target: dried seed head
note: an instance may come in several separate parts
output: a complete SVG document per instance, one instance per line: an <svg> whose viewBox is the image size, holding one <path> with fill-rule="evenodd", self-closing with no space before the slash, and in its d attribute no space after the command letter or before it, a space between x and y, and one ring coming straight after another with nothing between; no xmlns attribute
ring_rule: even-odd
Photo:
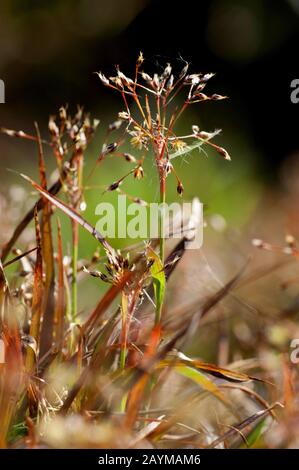
<svg viewBox="0 0 299 470"><path fill-rule="evenodd" d="M296 245L296 241L294 236L290 234L288 234L287 236L286 234L285 240L286 244L290 247L294 247Z"/></svg>
<svg viewBox="0 0 299 470"><path fill-rule="evenodd" d="M128 153L124 153L123 155L126 161L133 163L137 161L136 160L135 157Z"/></svg>
<svg viewBox="0 0 299 470"><path fill-rule="evenodd" d="M132 137L130 141L132 146L137 148L140 150L143 148L147 148L148 140L145 134L141 129L137 128L135 128L136 130L128 132L132 135Z"/></svg>
<svg viewBox="0 0 299 470"><path fill-rule="evenodd" d="M122 88L123 88L123 83L120 77L118 76L114 77L109 77L109 80L117 86L117 87Z"/></svg>
<svg viewBox="0 0 299 470"><path fill-rule="evenodd" d="M52 116L50 116L48 126L49 131L51 135L55 136L59 136L59 129L55 122L54 117Z"/></svg>
<svg viewBox="0 0 299 470"><path fill-rule="evenodd" d="M75 135L76 148L78 149L85 148L87 143L87 139L85 133L83 129L79 129L81 130Z"/></svg>
<svg viewBox="0 0 299 470"><path fill-rule="evenodd" d="M128 87L132 86L134 84L133 80L129 78L119 70L117 70L117 74L119 78L124 85Z"/></svg>
<svg viewBox="0 0 299 470"><path fill-rule="evenodd" d="M227 96L223 96L218 94L214 94L212 95L211 95L210 99L215 101L220 100L227 99Z"/></svg>
<svg viewBox="0 0 299 470"><path fill-rule="evenodd" d="M164 80L170 77L172 69L172 68L170 63L167 63L167 65L162 74L161 78Z"/></svg>
<svg viewBox="0 0 299 470"><path fill-rule="evenodd" d="M61 108L60 106L59 112L59 116L61 120L61 121L65 121L67 119L67 115L66 108L62 106Z"/></svg>
<svg viewBox="0 0 299 470"><path fill-rule="evenodd" d="M210 98L210 97L203 93L197 93L193 94L192 98L196 98L198 100L202 101L209 100Z"/></svg>
<svg viewBox="0 0 299 470"><path fill-rule="evenodd" d="M206 73L208 74L204 74L201 79L202 82L206 82L212 78L214 75L215 77L215 73Z"/></svg>
<svg viewBox="0 0 299 470"><path fill-rule="evenodd" d="M195 93L195 95L200 92L206 87L206 83L200 83L196 88L194 95Z"/></svg>
<svg viewBox="0 0 299 470"><path fill-rule="evenodd" d="M216 149L219 154L224 157L225 160L231 161L231 158L227 151L224 148L217 146Z"/></svg>
<svg viewBox="0 0 299 470"><path fill-rule="evenodd" d="M186 76L184 82L186 84L196 85L200 83L200 78L201 74L191 74Z"/></svg>
<svg viewBox="0 0 299 470"><path fill-rule="evenodd" d="M174 150L177 151L183 150L186 146L187 144L183 140L179 139L176 138L175 140L171 141L171 144Z"/></svg>
<svg viewBox="0 0 299 470"><path fill-rule="evenodd" d="M137 64L140 66L144 61L144 57L142 52L140 50L139 55L137 60Z"/></svg>
<svg viewBox="0 0 299 470"><path fill-rule="evenodd" d="M115 142L105 145L104 143L102 150L102 155L105 155L110 154L114 152L118 146L119 145Z"/></svg>
<svg viewBox="0 0 299 470"><path fill-rule="evenodd" d="M183 185L179 180L177 187L177 193L180 195L182 195L184 191L184 189Z"/></svg>
<svg viewBox="0 0 299 470"><path fill-rule="evenodd" d="M146 206L148 205L147 202L137 197L136 196L133 200L133 202L134 202L142 206Z"/></svg>
<svg viewBox="0 0 299 470"><path fill-rule="evenodd" d="M198 133L198 137L200 137L202 139L207 139L207 140L212 138L214 135L215 134L204 131L202 131Z"/></svg>
<svg viewBox="0 0 299 470"><path fill-rule="evenodd" d="M252 239L252 245L258 248L262 248L264 244L262 240L258 239Z"/></svg>
<svg viewBox="0 0 299 470"><path fill-rule="evenodd" d="M109 86L109 81L107 77L101 72L96 72L96 73L100 79L103 85L104 84L105 86Z"/></svg>
<svg viewBox="0 0 299 470"><path fill-rule="evenodd" d="M166 89L169 90L173 87L174 79L174 75L172 74L166 84Z"/></svg>
<svg viewBox="0 0 299 470"><path fill-rule="evenodd" d="M170 161L166 161L163 165L163 168L166 176L171 172L173 167L172 168L172 163L171 165Z"/></svg>
<svg viewBox="0 0 299 470"><path fill-rule="evenodd" d="M144 176L144 170L142 166L140 164L139 166L135 168L134 173L134 177L139 180L143 178Z"/></svg>
<svg viewBox="0 0 299 470"><path fill-rule="evenodd" d="M109 278L103 273L99 271L92 271L88 270L84 265L82 269L83 271L83 272L87 273L93 277L99 278L103 281L106 282L110 282Z"/></svg>
<svg viewBox="0 0 299 470"><path fill-rule="evenodd" d="M160 83L158 74L155 73L153 79L152 83L154 87L154 88L159 89L160 85Z"/></svg>
<svg viewBox="0 0 299 470"><path fill-rule="evenodd" d="M87 206L86 201L83 200L83 202L82 200L79 206L80 211L83 212L86 210Z"/></svg>
<svg viewBox="0 0 299 470"><path fill-rule="evenodd" d="M152 83L153 80L151 76L144 72L142 72L141 75L144 81L145 81L149 84L153 84Z"/></svg>
<svg viewBox="0 0 299 470"><path fill-rule="evenodd" d="M75 119L77 122L82 120L83 111L83 107L79 106L77 106L77 113L75 115Z"/></svg>
<svg viewBox="0 0 299 470"><path fill-rule="evenodd" d="M124 111L120 112L118 114L119 119L124 120L130 120L130 114Z"/></svg>
<svg viewBox="0 0 299 470"><path fill-rule="evenodd" d="M109 132L110 131L118 130L121 127L122 123L122 121L121 120L117 120L108 125Z"/></svg>
<svg viewBox="0 0 299 470"><path fill-rule="evenodd" d="M117 190L122 183L122 180L119 180L115 182L110 185L107 189L107 191L112 191Z"/></svg>
<svg viewBox="0 0 299 470"><path fill-rule="evenodd" d="M186 76L186 75L188 71L189 65L187 62L186 64L181 71L179 77L179 79L181 79Z"/></svg>

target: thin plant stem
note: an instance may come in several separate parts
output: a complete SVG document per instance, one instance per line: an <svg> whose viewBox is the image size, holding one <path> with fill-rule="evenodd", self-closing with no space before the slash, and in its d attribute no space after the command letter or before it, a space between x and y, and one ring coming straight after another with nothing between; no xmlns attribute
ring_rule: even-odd
<svg viewBox="0 0 299 470"><path fill-rule="evenodd" d="M160 257L162 265L164 266L165 252L165 248L164 225L164 208L166 200L166 176L162 168L160 171L160 205L159 228L159 235ZM161 302L156 308L155 324L157 325L160 324L163 306L163 302Z"/></svg>
<svg viewBox="0 0 299 470"><path fill-rule="evenodd" d="M77 316L78 308L78 302L77 281L77 273L78 251L78 241L79 243L78 237L79 239L78 232L78 223L74 221L72 221L72 311L71 313L72 321L76 321L75 320Z"/></svg>
<svg viewBox="0 0 299 470"><path fill-rule="evenodd" d="M125 370L127 351L127 323L128 303L128 299L125 293L123 291L122 293L121 310L122 322L121 341L120 362L120 368Z"/></svg>

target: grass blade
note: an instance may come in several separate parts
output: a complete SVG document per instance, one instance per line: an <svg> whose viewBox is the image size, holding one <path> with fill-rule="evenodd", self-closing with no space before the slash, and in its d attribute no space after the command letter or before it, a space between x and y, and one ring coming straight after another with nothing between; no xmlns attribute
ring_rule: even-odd
<svg viewBox="0 0 299 470"><path fill-rule="evenodd" d="M32 313L30 327L30 335L34 338L36 342L37 348L39 347L40 331L41 319L42 316L43 298L44 289L43 284L43 261L42 257L41 234L38 218L37 207L35 213L35 219L36 241L37 245L36 254L36 259L34 271L34 282L32 304ZM31 347L27 348L26 361L26 371L32 371L33 366L35 361L35 354Z"/></svg>

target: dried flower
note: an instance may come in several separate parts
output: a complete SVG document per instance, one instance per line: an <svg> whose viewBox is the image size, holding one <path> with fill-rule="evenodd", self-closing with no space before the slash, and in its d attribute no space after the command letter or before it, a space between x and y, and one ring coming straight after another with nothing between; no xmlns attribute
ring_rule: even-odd
<svg viewBox="0 0 299 470"><path fill-rule="evenodd" d="M49 131L52 136L59 136L59 130L58 126L57 126L53 116L50 116L48 126Z"/></svg>
<svg viewBox="0 0 299 470"><path fill-rule="evenodd" d="M102 83L106 86L110 86L108 85L110 84L108 78L106 78L106 76L101 72L96 72L96 73L100 79Z"/></svg>
<svg viewBox="0 0 299 470"><path fill-rule="evenodd" d="M147 148L148 139L147 138L145 133L142 129L136 128L135 127L136 130L135 131L131 131L130 133L132 137L130 141L132 146L135 147L140 150L143 148Z"/></svg>
<svg viewBox="0 0 299 470"><path fill-rule="evenodd" d="M117 74L119 78L124 85L128 87L132 86L134 84L133 80L129 78L119 70L117 70Z"/></svg>
<svg viewBox="0 0 299 470"><path fill-rule="evenodd" d="M173 167L169 160L167 160L164 164L164 171L166 176L171 172Z"/></svg>
<svg viewBox="0 0 299 470"><path fill-rule="evenodd" d="M194 135L197 135L198 134L200 129L199 128L197 125L192 125L192 131Z"/></svg>
<svg viewBox="0 0 299 470"><path fill-rule="evenodd" d="M137 60L137 64L140 65L144 62L144 57L142 52L140 50L139 55Z"/></svg>
<svg viewBox="0 0 299 470"><path fill-rule="evenodd" d="M169 78L171 74L172 68L170 63L167 63L167 65L164 70L162 74L161 78L165 80L165 79Z"/></svg>
<svg viewBox="0 0 299 470"><path fill-rule="evenodd" d="M119 112L118 115L119 119L124 120L130 120L130 114L126 113L128 112L123 111L121 112Z"/></svg>
<svg viewBox="0 0 299 470"><path fill-rule="evenodd" d="M185 77L188 71L189 65L189 63L186 63L186 64L181 71L179 77L179 79L181 79Z"/></svg>
<svg viewBox="0 0 299 470"><path fill-rule="evenodd" d="M103 281L106 282L110 282L109 278L103 273L99 271L94 271L88 270L84 265L82 269L83 271L83 272L87 273L93 277L99 278Z"/></svg>
<svg viewBox="0 0 299 470"><path fill-rule="evenodd" d="M252 245L258 248L262 248L264 244L262 240L258 239L252 239Z"/></svg>
<svg viewBox="0 0 299 470"><path fill-rule="evenodd" d="M227 99L227 96L223 96L218 94L214 94L212 95L211 95L210 99L212 100L216 100L214 101L220 100Z"/></svg>
<svg viewBox="0 0 299 470"><path fill-rule="evenodd" d="M136 162L136 158L130 154L128 153L123 153L123 155L126 161L133 163Z"/></svg>
<svg viewBox="0 0 299 470"><path fill-rule="evenodd" d="M171 141L171 145L175 151L179 151L184 149L185 148L187 144L183 140L179 139L174 139L176 140Z"/></svg>
<svg viewBox="0 0 299 470"><path fill-rule="evenodd" d="M286 234L285 240L286 244L290 247L295 247L296 243L295 237L293 235L289 234L287 236Z"/></svg>
<svg viewBox="0 0 299 470"><path fill-rule="evenodd" d="M177 193L180 195L182 195L184 191L184 189L183 185L179 180L177 187Z"/></svg>
<svg viewBox="0 0 299 470"><path fill-rule="evenodd" d="M119 179L121 180L118 180L110 185L107 189L107 191L113 191L119 188L120 184L121 185L123 181L123 179Z"/></svg>
<svg viewBox="0 0 299 470"><path fill-rule="evenodd" d="M108 130L109 128L109 132L110 131L118 130L121 126L122 124L122 120L117 120L113 122L109 125Z"/></svg>
<svg viewBox="0 0 299 470"><path fill-rule="evenodd" d="M224 157L225 160L230 161L231 161L231 158L227 151L222 147L216 146L215 147L216 149L219 154Z"/></svg>
<svg viewBox="0 0 299 470"><path fill-rule="evenodd" d="M144 171L142 166L140 164L139 166L135 168L134 173L134 177L139 180L143 178L144 176Z"/></svg>
<svg viewBox="0 0 299 470"><path fill-rule="evenodd" d="M145 81L150 84L151 84L153 80L151 76L146 73L142 72L141 75L144 81Z"/></svg>
<svg viewBox="0 0 299 470"><path fill-rule="evenodd" d="M201 79L202 82L206 82L212 78L214 75L215 77L215 73L206 73L208 74L204 74Z"/></svg>
<svg viewBox="0 0 299 470"><path fill-rule="evenodd" d="M109 154L113 153L116 149L118 146L119 145L115 142L108 144L104 144L102 150L102 154L103 156Z"/></svg>

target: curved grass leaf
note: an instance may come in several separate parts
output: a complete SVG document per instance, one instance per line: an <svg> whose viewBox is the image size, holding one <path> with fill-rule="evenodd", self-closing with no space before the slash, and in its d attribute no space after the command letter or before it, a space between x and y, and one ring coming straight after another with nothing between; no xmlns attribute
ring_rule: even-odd
<svg viewBox="0 0 299 470"><path fill-rule="evenodd" d="M33 187L38 191L55 206L61 210L73 220L84 228L98 241L102 244L102 245L109 253L113 254L115 252L111 246L101 234L87 221L76 211L60 200L48 191L43 188L31 179L31 178L24 174L20 173L20 176L29 182L30 182Z"/></svg>

